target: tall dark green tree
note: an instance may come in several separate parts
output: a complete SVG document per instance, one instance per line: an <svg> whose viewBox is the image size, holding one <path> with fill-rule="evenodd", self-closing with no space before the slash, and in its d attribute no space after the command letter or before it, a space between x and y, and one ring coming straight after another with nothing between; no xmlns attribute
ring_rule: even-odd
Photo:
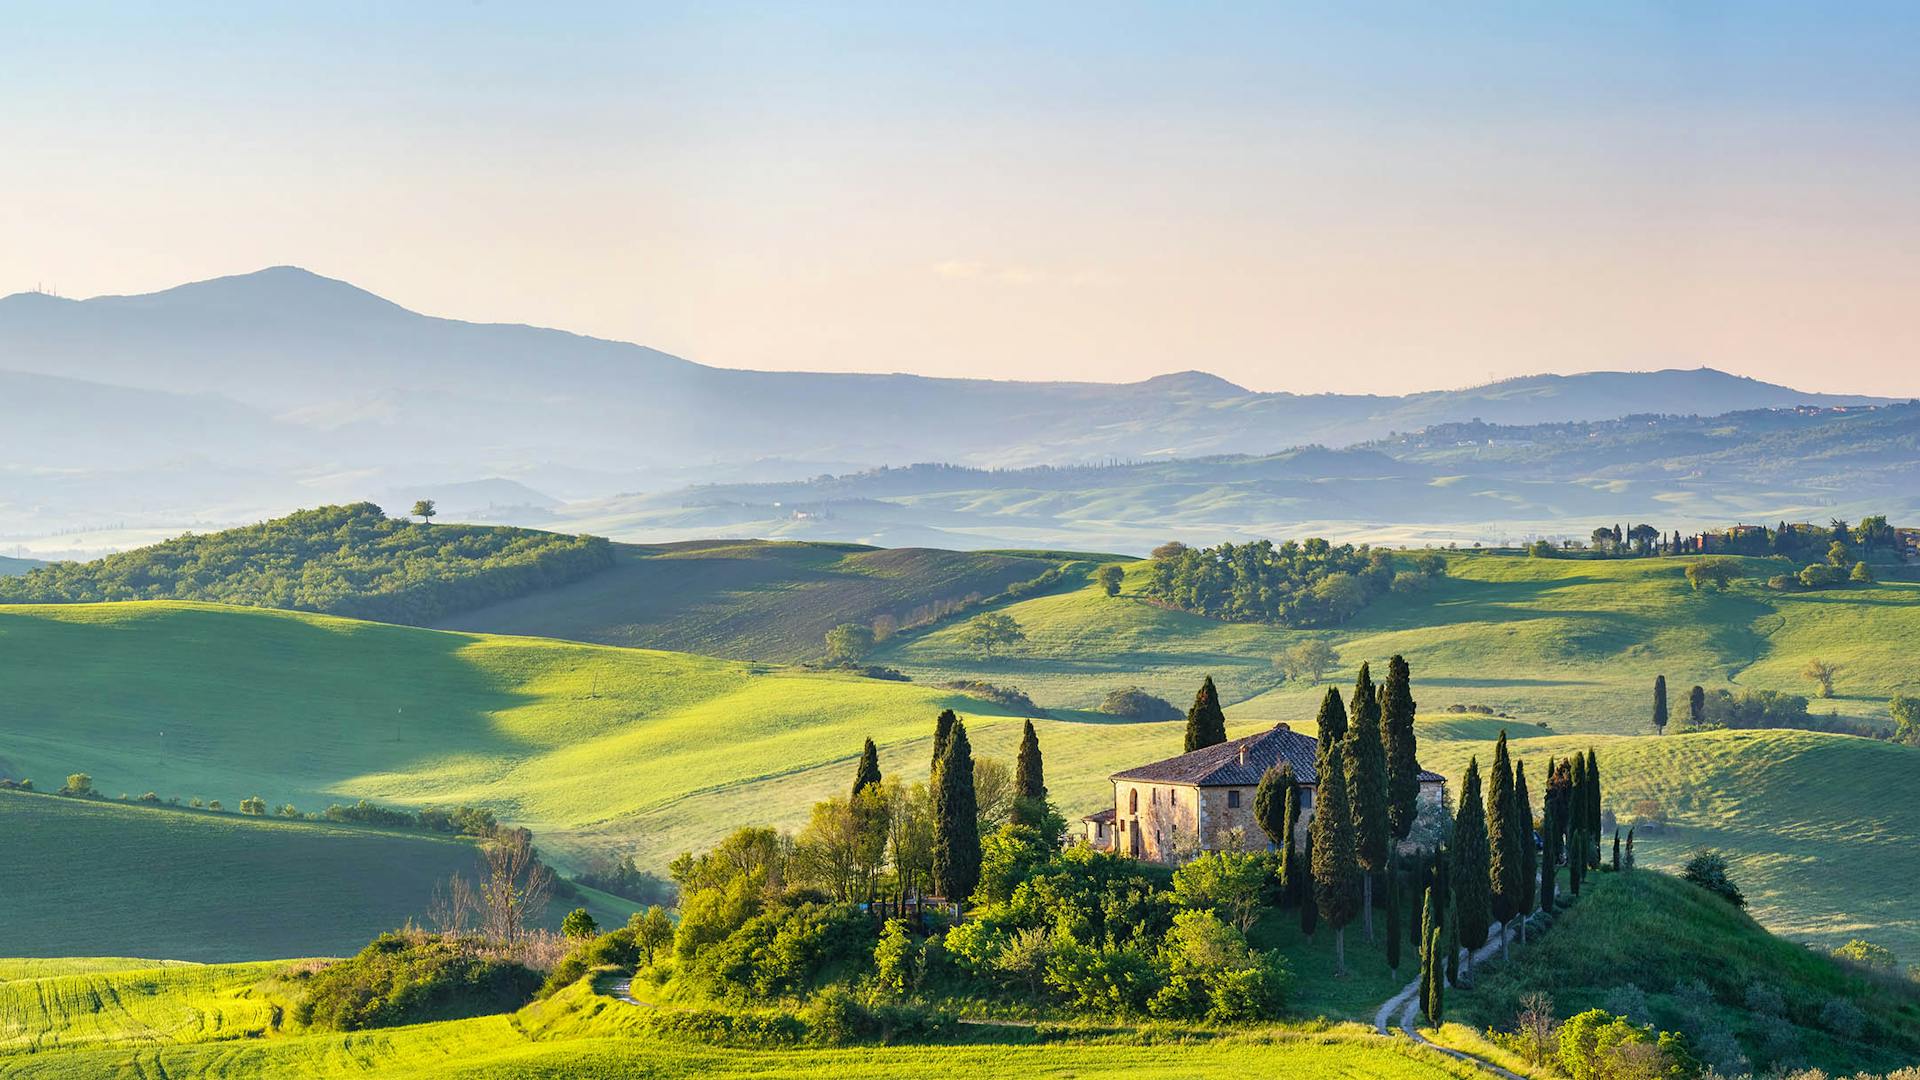
<svg viewBox="0 0 1920 1080"><path fill-rule="evenodd" d="M1326 768L1316 787L1310 830L1313 837L1312 869L1315 901L1320 915L1335 932L1335 976L1344 976L1344 930L1358 910L1360 869L1350 803L1346 789L1346 774L1342 744L1337 742L1327 750Z"/></svg>
<svg viewBox="0 0 1920 1080"><path fill-rule="evenodd" d="M1016 755L1015 795L1009 819L1015 824L1039 827L1043 825L1048 813L1043 758L1031 719L1025 721L1022 739Z"/></svg>
<svg viewBox="0 0 1920 1080"><path fill-rule="evenodd" d="M1597 868L1600 864L1599 844L1602 833L1602 784L1597 755L1590 746L1586 756L1586 787L1588 803L1587 809L1586 834L1592 845L1590 867Z"/></svg>
<svg viewBox="0 0 1920 1080"><path fill-rule="evenodd" d="M1521 881L1519 899L1520 932L1522 943L1526 941L1526 921L1536 909L1536 899L1538 890L1539 856L1536 846L1536 835L1524 761L1515 762L1515 788L1514 801L1521 827Z"/></svg>
<svg viewBox="0 0 1920 1080"><path fill-rule="evenodd" d="M1566 854L1570 860L1578 859L1584 864L1586 860L1586 852L1583 846L1575 842L1576 835L1586 825L1588 804L1585 755L1576 752L1572 757L1568 793L1568 813L1565 823L1567 838Z"/></svg>
<svg viewBox="0 0 1920 1080"><path fill-rule="evenodd" d="M1490 903L1493 919L1502 925L1503 956L1506 952L1504 927L1520 914L1520 893L1523 886L1522 825L1521 811L1517 805L1515 780L1506 733L1503 729L1496 745L1486 796L1486 810L1489 845L1489 877Z"/></svg>
<svg viewBox="0 0 1920 1080"><path fill-rule="evenodd" d="M1691 727L1698 728L1705 724L1706 716L1706 693L1703 687L1696 684L1689 693L1689 723Z"/></svg>
<svg viewBox="0 0 1920 1080"><path fill-rule="evenodd" d="M1387 805L1390 834L1395 841L1406 840L1418 818L1419 777L1414 726L1416 704L1411 695L1409 666L1402 656L1396 654L1390 659L1388 677L1381 696L1381 722L1386 758Z"/></svg>
<svg viewBox="0 0 1920 1080"><path fill-rule="evenodd" d="M877 749L871 738L866 738L852 787L852 795L857 796L867 787L879 784L882 778L877 758Z"/></svg>
<svg viewBox="0 0 1920 1080"><path fill-rule="evenodd" d="M1430 1026L1437 1024L1440 1005L1436 984L1443 980L1443 963L1441 955L1441 933L1439 905L1434 887L1430 886L1424 892L1421 922L1418 930L1421 956L1421 981L1420 998L1422 1011Z"/></svg>
<svg viewBox="0 0 1920 1080"><path fill-rule="evenodd" d="M1285 853L1291 850L1289 800L1295 797L1296 782L1290 764L1283 763L1277 768L1270 768L1263 774L1255 793L1253 810L1255 818L1275 851Z"/></svg>
<svg viewBox="0 0 1920 1080"><path fill-rule="evenodd" d="M935 773L932 797L934 835L931 870L936 889L949 901L963 903L970 897L979 879L981 858L977 800L970 744L963 723L956 718L952 724L943 757Z"/></svg>
<svg viewBox="0 0 1920 1080"><path fill-rule="evenodd" d="M1621 839L1620 828L1616 826L1613 837L1611 864L1611 869L1616 872L1621 871Z"/></svg>
<svg viewBox="0 0 1920 1080"><path fill-rule="evenodd" d="M1205 679L1195 698L1187 716L1185 736L1185 751L1190 752L1227 741L1225 719L1214 682L1209 674Z"/></svg>
<svg viewBox="0 0 1920 1080"><path fill-rule="evenodd" d="M1314 895L1312 870L1314 851L1313 829L1309 827L1303 840L1303 850L1296 861L1294 877L1298 882L1301 895L1300 912L1300 924L1302 933L1311 940L1317 932L1318 906Z"/></svg>
<svg viewBox="0 0 1920 1080"><path fill-rule="evenodd" d="M1663 734L1668 722L1668 701L1666 680L1664 674L1656 676L1654 691L1653 713L1652 722L1657 734Z"/></svg>
<svg viewBox="0 0 1920 1080"><path fill-rule="evenodd" d="M1355 837L1356 855L1362 874L1361 912L1367 941L1373 942L1373 879L1386 868L1391 840L1389 830L1385 747L1379 727L1381 715L1380 703L1372 685L1367 665L1363 663L1354 694L1354 707L1345 741L1346 789Z"/></svg>
<svg viewBox="0 0 1920 1080"><path fill-rule="evenodd" d="M1470 763L1462 783L1459 808L1450 852L1451 878L1447 908L1457 914L1457 931L1459 943L1469 950L1475 950L1485 943L1492 918L1490 897L1489 844L1480 770L1475 756Z"/></svg>
<svg viewBox="0 0 1920 1080"><path fill-rule="evenodd" d="M1317 760L1323 762L1330 747L1345 737L1348 725L1347 713L1338 689L1330 686L1327 690L1317 715L1318 744Z"/></svg>
<svg viewBox="0 0 1920 1080"><path fill-rule="evenodd" d="M1401 937L1400 894L1402 890L1397 854L1390 850L1383 880L1385 891L1386 957L1390 970L1398 974L1401 960Z"/></svg>
<svg viewBox="0 0 1920 1080"><path fill-rule="evenodd" d="M932 750L931 769L936 775L945 755L953 727L957 721L956 715L952 709L945 709L937 717Z"/></svg>
<svg viewBox="0 0 1920 1080"><path fill-rule="evenodd" d="M1549 796L1543 806L1542 850L1539 862L1539 908L1551 916L1555 912L1558 862L1560 855L1560 833L1557 815L1561 812L1556 802Z"/></svg>

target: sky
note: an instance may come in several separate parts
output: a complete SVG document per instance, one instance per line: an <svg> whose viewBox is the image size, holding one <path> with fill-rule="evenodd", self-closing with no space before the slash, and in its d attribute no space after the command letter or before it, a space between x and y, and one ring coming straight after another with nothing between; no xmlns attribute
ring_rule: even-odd
<svg viewBox="0 0 1920 1080"><path fill-rule="evenodd" d="M715 366L1126 381L1197 367L1257 390L1404 392L1545 371L1711 366L1810 389L1920 395L1920 6L1908 4L972 4L0 3L0 292L132 293L285 263L346 279L421 312L482 321L525 322L643 343Z"/></svg>

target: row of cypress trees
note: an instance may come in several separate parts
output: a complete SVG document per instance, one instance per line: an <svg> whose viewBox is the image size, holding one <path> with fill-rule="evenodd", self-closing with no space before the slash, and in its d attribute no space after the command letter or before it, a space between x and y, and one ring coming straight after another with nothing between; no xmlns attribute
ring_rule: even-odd
<svg viewBox="0 0 1920 1080"><path fill-rule="evenodd" d="M942 711L936 719L930 785L934 835L931 872L935 892L953 902L964 902L979 884L981 857L978 812L971 747L963 721L950 709ZM1035 824L1045 810L1044 762L1031 719L1025 725L1016 760L1013 820L1016 824ZM856 768L852 794L857 798L864 789L882 782L875 743L868 737Z"/></svg>

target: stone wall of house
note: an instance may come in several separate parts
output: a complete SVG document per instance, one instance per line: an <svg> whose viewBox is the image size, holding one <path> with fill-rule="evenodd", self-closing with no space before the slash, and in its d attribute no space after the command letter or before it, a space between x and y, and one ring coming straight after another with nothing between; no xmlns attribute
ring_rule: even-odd
<svg viewBox="0 0 1920 1080"><path fill-rule="evenodd" d="M1269 851L1272 846L1253 814L1257 788L1196 787L1129 781L1115 781L1116 821L1111 839L1113 851L1154 862L1169 863L1180 861L1202 850ZM1421 784L1417 824L1401 850L1407 851L1427 847L1443 828L1446 812L1443 783ZM1314 790L1304 787L1295 848L1303 851L1314 810ZM1239 806L1231 806L1233 791L1239 792Z"/></svg>
<svg viewBox="0 0 1920 1080"><path fill-rule="evenodd" d="M1130 781L1115 781L1116 830L1113 838L1115 851L1149 861L1172 863L1200 849L1199 808L1196 801L1196 789L1190 786Z"/></svg>

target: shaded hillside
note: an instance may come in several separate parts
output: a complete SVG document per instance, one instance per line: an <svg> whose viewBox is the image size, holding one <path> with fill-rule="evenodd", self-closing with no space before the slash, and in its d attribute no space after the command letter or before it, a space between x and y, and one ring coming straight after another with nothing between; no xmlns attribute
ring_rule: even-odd
<svg viewBox="0 0 1920 1080"><path fill-rule="evenodd" d="M0 576L11 576L23 574L42 565L39 561L0 556Z"/></svg>
<svg viewBox="0 0 1920 1080"><path fill-rule="evenodd" d="M10 857L0 864L0 894L8 898L4 949L9 955L43 957L152 953L178 959L216 961L282 956L351 954L374 935L412 919L424 921L433 888L453 873L475 874L478 856L471 842L336 826L0 791L0 831L9 837ZM603 913L624 918L624 908L601 906ZM228 793L229 808L245 796Z"/></svg>
<svg viewBox="0 0 1920 1080"><path fill-rule="evenodd" d="M826 632L842 622L870 626L883 616L904 627L977 599L990 597L1061 565L1061 559L1022 555L750 541L713 541L648 547L616 545L613 568L577 582L468 611L437 624L448 629L552 637L605 644L677 650L743 659L798 661L822 656Z"/></svg>
<svg viewBox="0 0 1920 1080"><path fill-rule="evenodd" d="M612 565L611 547L605 540L499 527L418 524L386 517L377 505L363 503L304 511L262 524L203 535L189 534L155 545L85 563L56 563L0 580L0 602L53 603L179 599L314 611L417 624L453 612L579 580Z"/></svg>

